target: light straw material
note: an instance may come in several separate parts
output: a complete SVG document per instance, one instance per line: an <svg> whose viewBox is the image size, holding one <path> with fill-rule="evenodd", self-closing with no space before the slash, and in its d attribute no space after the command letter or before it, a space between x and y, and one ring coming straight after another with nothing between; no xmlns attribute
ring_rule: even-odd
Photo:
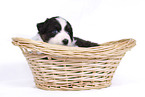
<svg viewBox="0 0 145 97"><path fill-rule="evenodd" d="M50 44L43 42L35 41L30 39L18 38L11 38L13 39L12 43L15 45L20 47L24 55L25 56L32 71L36 85L39 88L47 90L80 90L93 89L97 89L107 87L111 85L111 81L113 77L113 75L116 69L122 58L128 50L135 46L136 42L134 39L124 39L117 41L113 41L101 44L100 46L87 48L77 47L71 47L59 45Z"/></svg>

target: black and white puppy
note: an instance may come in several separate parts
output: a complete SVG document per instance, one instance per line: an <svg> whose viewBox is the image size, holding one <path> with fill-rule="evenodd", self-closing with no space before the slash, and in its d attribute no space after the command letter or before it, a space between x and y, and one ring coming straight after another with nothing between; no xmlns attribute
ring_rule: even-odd
<svg viewBox="0 0 145 97"><path fill-rule="evenodd" d="M44 22L40 23L37 24L38 34L34 37L33 38L34 40L41 41L53 44L63 45L70 46L86 47L90 47L99 46L99 44L88 41L75 37L73 37L73 31L71 26L69 22L62 18L58 16L57 17L53 17L49 19L47 18Z"/></svg>

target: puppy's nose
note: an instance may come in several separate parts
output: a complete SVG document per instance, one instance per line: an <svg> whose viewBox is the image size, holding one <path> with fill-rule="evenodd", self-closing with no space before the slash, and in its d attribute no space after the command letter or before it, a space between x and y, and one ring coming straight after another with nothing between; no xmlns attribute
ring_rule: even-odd
<svg viewBox="0 0 145 97"><path fill-rule="evenodd" d="M64 45L67 45L68 43L68 39L65 39L62 41Z"/></svg>

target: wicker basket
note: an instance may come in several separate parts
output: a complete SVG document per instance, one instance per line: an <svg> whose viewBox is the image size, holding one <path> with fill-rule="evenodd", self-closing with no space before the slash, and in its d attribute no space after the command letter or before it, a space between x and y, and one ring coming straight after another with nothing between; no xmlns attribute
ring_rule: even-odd
<svg viewBox="0 0 145 97"><path fill-rule="evenodd" d="M127 51L131 49L131 48L135 46L136 42L134 39L123 39L118 41L114 41L105 43L100 46L96 47L85 48L77 47L72 47L57 45L50 44L42 42L35 41L30 39L18 38L13 38L13 44L20 47L22 51L28 62L33 74L36 85L39 88L47 90L78 90L93 89L97 89L107 87L111 85L111 81L113 77L113 75L120 61Z"/></svg>

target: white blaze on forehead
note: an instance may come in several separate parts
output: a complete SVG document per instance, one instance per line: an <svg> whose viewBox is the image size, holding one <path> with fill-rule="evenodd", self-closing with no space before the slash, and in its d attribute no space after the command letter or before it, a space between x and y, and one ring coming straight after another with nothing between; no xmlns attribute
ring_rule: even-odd
<svg viewBox="0 0 145 97"><path fill-rule="evenodd" d="M67 24L66 20L60 17L55 19L60 23L62 30L64 30L64 29Z"/></svg>

